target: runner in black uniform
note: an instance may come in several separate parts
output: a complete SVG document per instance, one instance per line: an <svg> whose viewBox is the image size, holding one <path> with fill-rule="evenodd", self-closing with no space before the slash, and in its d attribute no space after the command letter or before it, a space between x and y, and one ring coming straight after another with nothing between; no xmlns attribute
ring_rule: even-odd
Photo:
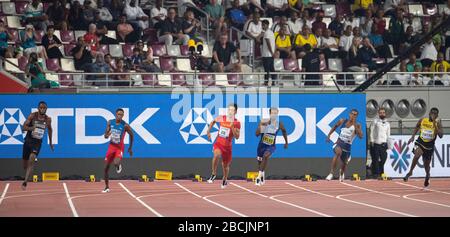
<svg viewBox="0 0 450 237"><path fill-rule="evenodd" d="M48 129L49 145L53 152L54 147L52 143L52 135L51 118L46 115L47 107L46 102L42 101L38 105L38 112L31 113L28 117L23 126L23 130L27 132L23 148L23 167L26 172L25 179L22 185L22 189L25 190L27 186L27 182L29 179L29 177L33 170L34 162L37 161L37 157L39 153L44 135L46 129Z"/></svg>

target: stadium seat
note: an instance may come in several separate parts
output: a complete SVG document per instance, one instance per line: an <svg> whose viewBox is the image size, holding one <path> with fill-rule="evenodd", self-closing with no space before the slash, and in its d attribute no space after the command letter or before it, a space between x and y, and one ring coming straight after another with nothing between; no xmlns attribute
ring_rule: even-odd
<svg viewBox="0 0 450 237"><path fill-rule="evenodd" d="M336 6L333 4L324 4L323 6L322 4L322 9L324 12L325 17L332 17L332 18L336 17Z"/></svg>
<svg viewBox="0 0 450 237"><path fill-rule="evenodd" d="M25 56L21 56L18 60L17 64L20 69L20 70L25 71L26 66L28 63L28 58Z"/></svg>
<svg viewBox="0 0 450 237"><path fill-rule="evenodd" d="M185 75L179 74L175 74L177 75L171 75L172 85L177 86L182 86L186 85L186 82Z"/></svg>
<svg viewBox="0 0 450 237"><path fill-rule="evenodd" d="M158 43L157 30L152 28L147 28L149 29L145 29L143 33L143 38L146 39L148 45L149 44L154 44Z"/></svg>
<svg viewBox="0 0 450 237"><path fill-rule="evenodd" d="M54 36L55 36L59 39L61 40L61 37L60 30L55 30L54 32Z"/></svg>
<svg viewBox="0 0 450 237"><path fill-rule="evenodd" d="M64 71L68 72L72 72L76 71L73 59L61 58L60 61L61 65L61 69Z"/></svg>
<svg viewBox="0 0 450 237"><path fill-rule="evenodd" d="M239 85L241 81L238 74L227 74L228 83L229 85L233 85L235 86Z"/></svg>
<svg viewBox="0 0 450 237"><path fill-rule="evenodd" d="M18 42L20 42L19 35L19 34L17 30L18 29L8 29L8 31L12 36L12 38L8 40L9 45L10 44L14 44Z"/></svg>
<svg viewBox="0 0 450 237"><path fill-rule="evenodd" d="M322 23L323 22L326 24L327 28L332 21L332 18L330 17L325 17L322 19Z"/></svg>
<svg viewBox="0 0 450 237"><path fill-rule="evenodd" d="M21 1L19 2L15 2L15 7L17 15L18 14L24 14L25 12L25 10L28 4L29 3L25 1Z"/></svg>
<svg viewBox="0 0 450 237"><path fill-rule="evenodd" d="M61 33L61 38L60 38L63 44L64 43L75 43L76 41L75 36L73 31L69 30L70 31L63 31L59 32Z"/></svg>
<svg viewBox="0 0 450 237"><path fill-rule="evenodd" d="M143 75L142 80L143 84L147 86L157 86L158 84L158 80L157 75Z"/></svg>
<svg viewBox="0 0 450 237"><path fill-rule="evenodd" d="M167 46L167 54L170 56L177 57L181 56L180 47L179 45L171 45Z"/></svg>
<svg viewBox="0 0 450 237"><path fill-rule="evenodd" d="M343 71L342 60L340 59L334 59L330 58L329 60L328 58L328 66L329 70L334 71L342 72Z"/></svg>
<svg viewBox="0 0 450 237"><path fill-rule="evenodd" d="M139 87L139 86L143 86L143 75L135 73L136 74L131 75L132 86Z"/></svg>
<svg viewBox="0 0 450 237"><path fill-rule="evenodd" d="M210 46L206 44L203 45L203 50L201 55L204 57L211 58L212 56L212 48L208 47Z"/></svg>
<svg viewBox="0 0 450 237"><path fill-rule="evenodd" d="M7 20L8 28L23 29L24 27L22 26L20 22L20 18L17 16L7 16Z"/></svg>
<svg viewBox="0 0 450 237"><path fill-rule="evenodd" d="M65 44L64 47L64 51L65 57L72 57L71 50L77 46L74 44Z"/></svg>
<svg viewBox="0 0 450 237"><path fill-rule="evenodd" d="M342 16L346 15L350 15L351 13L351 8L349 3L347 2L349 1L340 1L336 3L336 13Z"/></svg>
<svg viewBox="0 0 450 237"><path fill-rule="evenodd" d="M166 49L165 45L157 44L153 44L151 45L153 52L153 56L162 56L166 55Z"/></svg>
<svg viewBox="0 0 450 237"><path fill-rule="evenodd" d="M180 52L181 56L189 56L190 52L189 53L189 49L187 45L180 45Z"/></svg>
<svg viewBox="0 0 450 237"><path fill-rule="evenodd" d="M428 3L426 4L424 4L425 14L428 15L434 15L438 13L438 8L436 4Z"/></svg>
<svg viewBox="0 0 450 237"><path fill-rule="evenodd" d="M302 70L302 59L298 59L297 62L297 63L299 70Z"/></svg>
<svg viewBox="0 0 450 237"><path fill-rule="evenodd" d="M105 35L108 37L115 39L117 39L116 32L117 31L108 30L107 34Z"/></svg>
<svg viewBox="0 0 450 237"><path fill-rule="evenodd" d="M59 82L61 86L74 86L74 83L72 75L59 75Z"/></svg>
<svg viewBox="0 0 450 237"><path fill-rule="evenodd" d="M215 85L220 86L229 86L228 81L227 75L223 74L215 74Z"/></svg>
<svg viewBox="0 0 450 237"><path fill-rule="evenodd" d="M108 45L99 45L99 48L98 46L97 51L102 52L104 55L109 54L109 49Z"/></svg>
<svg viewBox="0 0 450 237"><path fill-rule="evenodd" d="M284 70L283 59L279 58L275 58L277 59L274 59L274 65L275 71L282 71Z"/></svg>
<svg viewBox="0 0 450 237"><path fill-rule="evenodd" d="M209 74L200 74L202 75L198 75L198 77L200 81L203 86L211 86L215 85L215 81L213 75Z"/></svg>
<svg viewBox="0 0 450 237"><path fill-rule="evenodd" d="M119 58L123 58L123 54L122 45L118 44L114 45L109 45L109 53L110 53L112 57Z"/></svg>
<svg viewBox="0 0 450 237"><path fill-rule="evenodd" d="M171 76L167 74L160 74L157 76L158 80L158 86L165 86L170 87L171 85Z"/></svg>
<svg viewBox="0 0 450 237"><path fill-rule="evenodd" d="M45 73L45 77L47 80L54 81L59 83L59 76L57 74L51 73Z"/></svg>
<svg viewBox="0 0 450 237"><path fill-rule="evenodd" d="M191 62L189 58L177 58L176 61L176 68L180 71L188 72L192 72L193 71L191 67Z"/></svg>
<svg viewBox="0 0 450 237"><path fill-rule="evenodd" d="M42 43L42 39L45 34L45 32L41 30L36 30L35 33L35 41L37 44L41 44Z"/></svg>
<svg viewBox="0 0 450 237"><path fill-rule="evenodd" d="M15 2L2 2L2 8L3 14L8 15L13 15L17 14L15 4Z"/></svg>
<svg viewBox="0 0 450 237"><path fill-rule="evenodd" d="M299 69L298 65L298 61L297 60L289 59L283 59L284 70L287 71L298 71Z"/></svg>
<svg viewBox="0 0 450 237"><path fill-rule="evenodd" d="M124 44L126 45L122 45L122 48L124 57L130 58L133 54L133 50L135 47L135 45L131 44Z"/></svg>
<svg viewBox="0 0 450 237"><path fill-rule="evenodd" d="M5 70L9 72L16 73L23 73L24 71L25 70L21 70L18 66L17 68L18 63L18 59L16 58L7 58L7 62L5 59Z"/></svg>
<svg viewBox="0 0 450 237"><path fill-rule="evenodd" d="M417 16L423 16L424 14L423 10L423 6L420 4L408 4L408 10L410 14Z"/></svg>
<svg viewBox="0 0 450 237"><path fill-rule="evenodd" d="M59 59L55 58L50 58L52 59L46 59L46 66L48 70L57 72L61 70L61 67L59 63Z"/></svg>
<svg viewBox="0 0 450 237"><path fill-rule="evenodd" d="M170 57L160 57L160 66L161 70L170 72L171 71L175 69L172 58Z"/></svg>
<svg viewBox="0 0 450 237"><path fill-rule="evenodd" d="M251 86L255 85L258 81L259 80L259 76L258 75L254 75L246 74L247 75L242 75L242 80L240 85L245 86Z"/></svg>

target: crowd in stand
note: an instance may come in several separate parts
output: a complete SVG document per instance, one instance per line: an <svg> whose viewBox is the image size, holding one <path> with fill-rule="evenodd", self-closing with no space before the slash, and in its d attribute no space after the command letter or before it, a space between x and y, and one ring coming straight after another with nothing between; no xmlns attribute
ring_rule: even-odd
<svg viewBox="0 0 450 237"><path fill-rule="evenodd" d="M335 11L330 13L312 0L178 0L177 7L165 8L163 0L140 1L134 0L56 0L50 1L32 0L24 7L20 20L23 27L16 36L4 19L0 17L0 55L6 58L28 57L26 74L30 76L33 87L47 87L58 84L48 82L43 75L44 65L39 65L35 58L49 59L73 57L75 69L86 72L102 73L109 72L161 72L155 61L151 45L187 45L190 39L212 46L212 56L201 59L204 64L203 70L214 72L240 72L243 68L238 40L229 37L231 27L244 32L242 39L250 39L254 41L256 59L261 59L265 72L275 72L273 60L278 58L290 60L306 59L298 70L317 72L329 70L329 59L341 59L343 71L367 72L375 71L396 55L404 54L408 48L434 28L450 14L450 0L420 2L424 7L425 16L416 16L407 6L414 1L402 0L349 0L323 1L334 6ZM450 45L450 36L443 32L427 38L425 44L410 54L408 59L400 62L398 72L418 72L414 74L398 74L389 83L396 85L449 85L449 74L423 75L419 72L450 72L450 65L445 58ZM113 45L122 43L135 45L130 56L115 59L102 49L102 45ZM55 30L61 32L85 31L84 35L79 35L68 55L63 49L66 43L55 35ZM117 75L109 85L129 86L133 81L129 75ZM203 10L208 16L212 42L206 42L206 24L202 24ZM106 75L92 75L86 78L95 85L103 85ZM444 9L437 9L437 4L445 4ZM321 84L311 82L304 85L316 85ZM267 74L265 83L267 86L269 78ZM425 12L434 7L436 11ZM114 36L110 35L111 30L115 32ZM272 77L273 84L277 77ZM7 15L3 9L2 15Z"/></svg>

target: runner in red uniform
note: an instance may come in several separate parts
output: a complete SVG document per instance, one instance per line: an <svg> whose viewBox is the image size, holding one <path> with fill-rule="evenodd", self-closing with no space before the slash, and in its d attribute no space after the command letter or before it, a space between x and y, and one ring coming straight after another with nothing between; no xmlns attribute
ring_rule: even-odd
<svg viewBox="0 0 450 237"><path fill-rule="evenodd" d="M126 123L122 119L124 115L124 110L120 108L116 110L116 118L108 121L104 137L111 140L109 144L105 159L104 177L105 181L105 189L101 192L106 193L110 191L109 186L109 174L108 174L111 163L113 163L116 167L116 172L119 173L122 171L121 161L123 157L124 147L124 141L125 133L128 133L130 137L130 144L128 150L131 157L132 155L132 148L134 137L131 127Z"/></svg>
<svg viewBox="0 0 450 237"><path fill-rule="evenodd" d="M212 164L212 172L211 176L208 180L208 183L212 183L216 178L218 162L220 157L222 158L223 178L221 187L224 188L227 186L227 180L229 172L230 165L232 158L232 144L233 138L239 139L240 133L240 123L235 117L237 110L237 104L232 104L228 106L227 115L220 116L215 119L210 125L207 132L208 140L211 141L211 136L210 131L216 122L220 124L218 136L213 146L213 152L214 154Z"/></svg>

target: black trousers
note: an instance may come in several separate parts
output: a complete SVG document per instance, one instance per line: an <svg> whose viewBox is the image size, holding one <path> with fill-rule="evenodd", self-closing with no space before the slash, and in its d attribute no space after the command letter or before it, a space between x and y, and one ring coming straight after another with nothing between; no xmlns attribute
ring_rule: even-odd
<svg viewBox="0 0 450 237"><path fill-rule="evenodd" d="M271 72L275 72L274 63L274 58L272 57L263 57L262 60L263 60L263 64L264 70L266 73L264 79L265 77L264 84L267 85L268 85L269 77L269 73ZM271 75L272 81L273 84L277 79L277 75L273 74Z"/></svg>
<svg viewBox="0 0 450 237"><path fill-rule="evenodd" d="M371 149L372 161L371 170L372 168L372 174L375 175L380 176L383 172L384 174L384 165L386 161L387 157L387 143L382 143L384 144L374 144Z"/></svg>

